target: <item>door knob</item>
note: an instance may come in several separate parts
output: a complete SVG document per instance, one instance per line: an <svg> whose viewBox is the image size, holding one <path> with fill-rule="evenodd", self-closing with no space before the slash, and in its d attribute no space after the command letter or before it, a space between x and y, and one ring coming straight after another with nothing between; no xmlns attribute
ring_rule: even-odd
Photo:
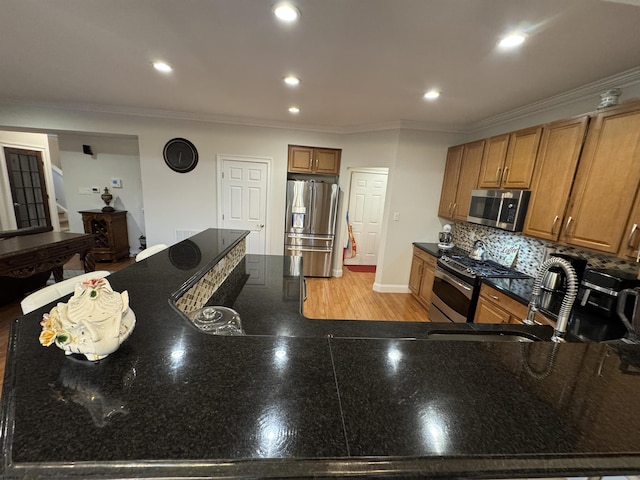
<svg viewBox="0 0 640 480"><path fill-rule="evenodd" d="M258 224L257 227L261 229L264 228L265 225L263 224Z"/></svg>

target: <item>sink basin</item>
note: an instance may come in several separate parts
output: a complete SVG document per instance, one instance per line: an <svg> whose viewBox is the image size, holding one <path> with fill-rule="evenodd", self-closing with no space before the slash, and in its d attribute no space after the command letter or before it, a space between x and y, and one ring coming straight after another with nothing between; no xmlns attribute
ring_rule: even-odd
<svg viewBox="0 0 640 480"><path fill-rule="evenodd" d="M434 331L427 335L428 340L464 341L499 342L527 342L542 341L538 337L521 332L501 331L503 332L489 331L484 332L482 331Z"/></svg>

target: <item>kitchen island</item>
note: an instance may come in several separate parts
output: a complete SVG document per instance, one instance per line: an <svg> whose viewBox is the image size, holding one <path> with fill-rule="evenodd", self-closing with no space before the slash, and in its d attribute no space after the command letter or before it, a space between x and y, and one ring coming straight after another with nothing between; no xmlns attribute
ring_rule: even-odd
<svg viewBox="0 0 640 480"><path fill-rule="evenodd" d="M309 320L301 314L302 278L284 256L247 256L239 261L208 302L230 306L239 312L246 336L210 336L198 330L179 307L180 300L239 244L247 233L210 229L107 277L115 291L129 290L130 305L138 320L134 332L118 351L98 363L66 358L60 349L39 345L40 318L50 305L18 319L12 327L2 400L3 472L4 478L157 478L385 476L472 476L476 477L589 476L640 473L640 417L635 406L640 395L640 348L631 346L590 343L429 341L428 337L436 329L480 329L472 324L457 326L407 322ZM543 336L548 327L519 327Z"/></svg>

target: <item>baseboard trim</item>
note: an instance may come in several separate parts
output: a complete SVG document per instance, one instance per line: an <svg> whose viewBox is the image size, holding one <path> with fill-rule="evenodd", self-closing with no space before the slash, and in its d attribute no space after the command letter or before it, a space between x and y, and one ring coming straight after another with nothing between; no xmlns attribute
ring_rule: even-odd
<svg viewBox="0 0 640 480"><path fill-rule="evenodd" d="M373 290L377 292L384 293L411 293L407 285L396 285L382 284L375 282L373 285Z"/></svg>

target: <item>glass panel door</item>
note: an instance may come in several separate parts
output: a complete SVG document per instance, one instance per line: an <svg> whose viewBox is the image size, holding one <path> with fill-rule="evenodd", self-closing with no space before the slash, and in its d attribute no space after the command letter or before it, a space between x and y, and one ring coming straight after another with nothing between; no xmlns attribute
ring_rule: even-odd
<svg viewBox="0 0 640 480"><path fill-rule="evenodd" d="M16 220L17 228L23 228L33 226L50 226L51 222L44 173L44 166L40 152L6 147L4 149Z"/></svg>

